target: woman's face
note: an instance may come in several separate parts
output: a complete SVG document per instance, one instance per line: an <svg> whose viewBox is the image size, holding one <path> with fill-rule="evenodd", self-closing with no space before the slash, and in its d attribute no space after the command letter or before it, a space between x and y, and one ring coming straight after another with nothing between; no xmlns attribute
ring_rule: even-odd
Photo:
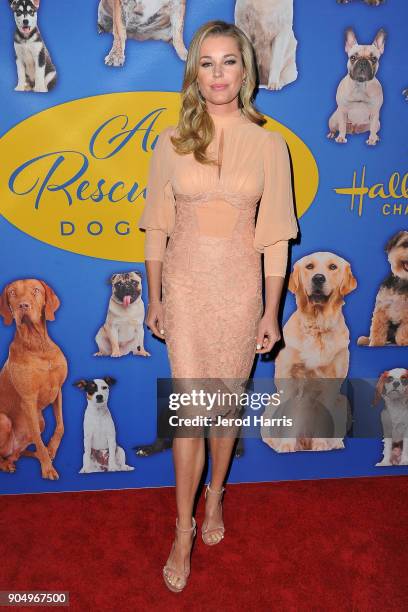
<svg viewBox="0 0 408 612"><path fill-rule="evenodd" d="M245 73L241 54L236 40L232 36L216 35L209 35L202 41L199 57L199 66L197 80L199 89L206 102L208 111L212 112L218 105L227 105L222 111L232 110L238 107L238 95Z"/></svg>

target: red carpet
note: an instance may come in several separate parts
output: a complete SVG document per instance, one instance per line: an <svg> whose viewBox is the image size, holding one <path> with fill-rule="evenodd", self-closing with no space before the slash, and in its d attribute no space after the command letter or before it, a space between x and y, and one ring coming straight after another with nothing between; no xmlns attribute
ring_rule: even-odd
<svg viewBox="0 0 408 612"><path fill-rule="evenodd" d="M193 551L191 576L185 591L180 594L170 593L162 582L161 569L170 549L175 518L174 489L159 489L9 496L2 497L0 517L1 590L48 589L70 591L71 611L196 610L229 610L326 611L331 610L382 611L407 609L408 595L407 571L408 563L408 476L228 485L225 501L226 537L220 545L212 548L206 547L198 537ZM196 520L201 527L203 504L201 497Z"/></svg>

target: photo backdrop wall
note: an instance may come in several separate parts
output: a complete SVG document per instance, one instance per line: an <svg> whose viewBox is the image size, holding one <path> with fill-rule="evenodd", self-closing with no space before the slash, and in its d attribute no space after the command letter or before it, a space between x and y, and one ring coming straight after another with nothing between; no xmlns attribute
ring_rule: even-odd
<svg viewBox="0 0 408 612"><path fill-rule="evenodd" d="M0 99L0 251L1 255L0 392L0 486L3 493L46 492L172 485L174 480L170 450L143 456L135 451L156 439L156 382L171 375L165 346L143 324L143 306L148 300L143 254L144 234L136 227L143 207L150 157L160 130L177 122L186 50L195 30L209 19L222 19L246 27L259 57L260 89L255 103L268 119L264 129L280 130L288 145L293 163L295 199L301 234L291 250L291 268L304 257L327 251L346 260L357 284L344 299L343 313L350 337L348 378L355 391L355 423L368 422L344 439L344 448L325 451L276 452L258 436L245 439L243 455L233 461L230 482L267 481L408 473L403 443L387 449L391 460L377 467L383 456L381 415L396 388L400 394L401 440L404 436L406 399L408 250L406 140L408 121L406 45L408 7L405 0L389 0L378 4L360 1L344 4L333 0L257 2L206 0L136 2L124 0L120 24L129 37L124 47L111 35L113 3L94 0L17 0L0 4ZM140 306L134 326L135 352L120 357L98 356L97 335L107 316L109 301L119 281L132 288L120 298L124 309L137 297ZM115 468L104 449L89 450L86 433L100 431L106 439L116 430ZM13 456L35 428L45 443L37 456ZM253 376L258 381L273 379L274 359L258 356ZM47 332L59 349L43 347L45 327L35 317L47 301ZM92 418L98 396L107 400L112 420ZM296 311L295 293L284 293L283 324ZM41 401L47 405L35 426L27 417ZM377 326L370 330L377 293L386 278L376 310ZM99 466L100 473L87 472L89 465ZM142 295L133 293L138 282ZM375 388L379 394L373 407Z"/></svg>

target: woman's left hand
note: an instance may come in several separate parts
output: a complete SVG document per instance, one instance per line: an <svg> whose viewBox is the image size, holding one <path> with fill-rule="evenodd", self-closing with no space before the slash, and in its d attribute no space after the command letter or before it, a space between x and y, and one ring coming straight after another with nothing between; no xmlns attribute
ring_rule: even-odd
<svg viewBox="0 0 408 612"><path fill-rule="evenodd" d="M277 317L265 314L264 314L259 323L258 328L256 342L257 348L255 353L266 353L270 351L278 340L281 338Z"/></svg>

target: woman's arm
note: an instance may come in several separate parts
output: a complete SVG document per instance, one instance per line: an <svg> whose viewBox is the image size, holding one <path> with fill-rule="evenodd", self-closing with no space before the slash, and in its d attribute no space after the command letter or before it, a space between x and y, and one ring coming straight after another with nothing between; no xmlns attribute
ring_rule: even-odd
<svg viewBox="0 0 408 612"><path fill-rule="evenodd" d="M175 219L175 204L170 181L172 152L169 140L171 129L167 128L161 132L154 148L150 163L145 206L138 223L138 228L146 230L145 243L145 263L149 298L146 324L152 332L160 338L164 338L163 309L161 302L162 270L163 260L167 242L167 238L173 230Z"/></svg>
<svg viewBox="0 0 408 612"><path fill-rule="evenodd" d="M264 314L258 327L256 353L265 353L270 351L281 336L278 323L278 313L287 266L288 250L288 239L297 237L298 229L294 208L289 155L285 140L278 132L272 132L268 134L264 149L264 188L259 208L254 240L254 247L264 254L265 300Z"/></svg>

